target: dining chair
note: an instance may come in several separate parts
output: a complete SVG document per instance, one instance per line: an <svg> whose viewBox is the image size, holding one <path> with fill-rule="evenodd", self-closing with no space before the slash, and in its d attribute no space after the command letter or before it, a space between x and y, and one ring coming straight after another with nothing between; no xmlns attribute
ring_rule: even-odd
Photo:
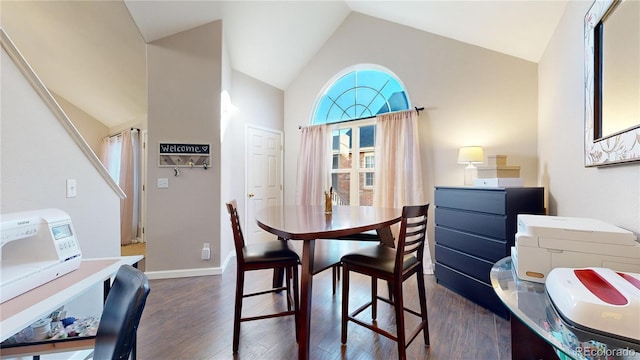
<svg viewBox="0 0 640 360"><path fill-rule="evenodd" d="M233 354L238 352L239 344L240 326L241 322L293 315L297 325L299 308L298 275L298 265L300 261L298 254L289 247L287 241L271 241L252 244L245 244L244 238L241 228L236 201L233 200L225 204L229 213L233 233L237 264L236 286L233 335ZM244 298L272 293L278 293L284 290L286 291L287 305L287 310L269 314L249 317L242 317L242 307ZM249 271L271 269L278 270L285 269L286 273L285 286L273 286L268 290L244 294L244 285L245 273ZM298 329L295 325L296 342L298 338ZM293 282L293 291L290 283ZM293 302L293 310L290 309Z"/></svg>
<svg viewBox="0 0 640 360"><path fill-rule="evenodd" d="M150 289L147 276L141 271L129 265L124 265L119 268L107 296L96 334L93 356L94 360L113 360L128 359L132 349L135 357L135 349L136 333L140 320Z"/></svg>
<svg viewBox="0 0 640 360"><path fill-rule="evenodd" d="M379 245L368 247L342 257L343 275L341 342L346 345L347 337L347 327L349 321L365 327L398 343L398 357L402 360L406 359L406 349L422 330L425 344L429 347L429 335L422 259L424 251L426 235L428 204L419 206L403 206L402 218L396 248L392 248ZM371 277L371 300L349 314L349 275L351 271ZM390 304L395 308L396 330L396 335L377 326L376 322L377 314L377 300ZM403 282L415 274L417 279L420 312L405 307L403 295ZM405 311L420 318L420 323L408 336L405 330ZM377 279L386 280L392 290L392 298L383 298L377 294ZM371 306L372 323L357 319L357 315Z"/></svg>

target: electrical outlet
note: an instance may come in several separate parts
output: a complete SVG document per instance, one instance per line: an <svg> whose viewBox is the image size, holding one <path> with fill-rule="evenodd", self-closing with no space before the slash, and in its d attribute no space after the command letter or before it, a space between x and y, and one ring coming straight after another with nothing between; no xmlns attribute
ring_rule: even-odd
<svg viewBox="0 0 640 360"><path fill-rule="evenodd" d="M211 256L210 249L210 244L208 243L204 243L203 246L201 254L201 259L204 260L210 260Z"/></svg>

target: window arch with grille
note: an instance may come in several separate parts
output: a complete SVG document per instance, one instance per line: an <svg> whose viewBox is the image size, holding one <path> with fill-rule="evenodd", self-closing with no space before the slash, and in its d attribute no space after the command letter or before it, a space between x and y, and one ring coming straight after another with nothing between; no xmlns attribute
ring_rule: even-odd
<svg viewBox="0 0 640 360"><path fill-rule="evenodd" d="M360 65L347 69L336 76L334 80L329 82L317 101L312 117L312 124L332 123L365 118L389 112L409 109L409 101L403 85L391 72L381 67L373 65Z"/></svg>

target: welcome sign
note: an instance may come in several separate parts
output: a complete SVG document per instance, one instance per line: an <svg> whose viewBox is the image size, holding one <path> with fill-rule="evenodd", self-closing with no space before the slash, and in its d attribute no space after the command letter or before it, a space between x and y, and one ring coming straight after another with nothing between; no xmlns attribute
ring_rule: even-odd
<svg viewBox="0 0 640 360"><path fill-rule="evenodd" d="M159 167L208 167L211 165L210 158L210 144L196 144L174 143L159 143Z"/></svg>

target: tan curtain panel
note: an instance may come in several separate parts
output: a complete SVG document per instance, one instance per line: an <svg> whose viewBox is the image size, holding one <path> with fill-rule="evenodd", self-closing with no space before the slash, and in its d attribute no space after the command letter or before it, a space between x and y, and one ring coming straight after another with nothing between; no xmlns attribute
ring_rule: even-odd
<svg viewBox="0 0 640 360"><path fill-rule="evenodd" d="M324 192L329 190L330 182L331 147L330 145L331 135L326 124L304 127L301 130L301 144L297 162L296 195L296 205L324 205Z"/></svg>

